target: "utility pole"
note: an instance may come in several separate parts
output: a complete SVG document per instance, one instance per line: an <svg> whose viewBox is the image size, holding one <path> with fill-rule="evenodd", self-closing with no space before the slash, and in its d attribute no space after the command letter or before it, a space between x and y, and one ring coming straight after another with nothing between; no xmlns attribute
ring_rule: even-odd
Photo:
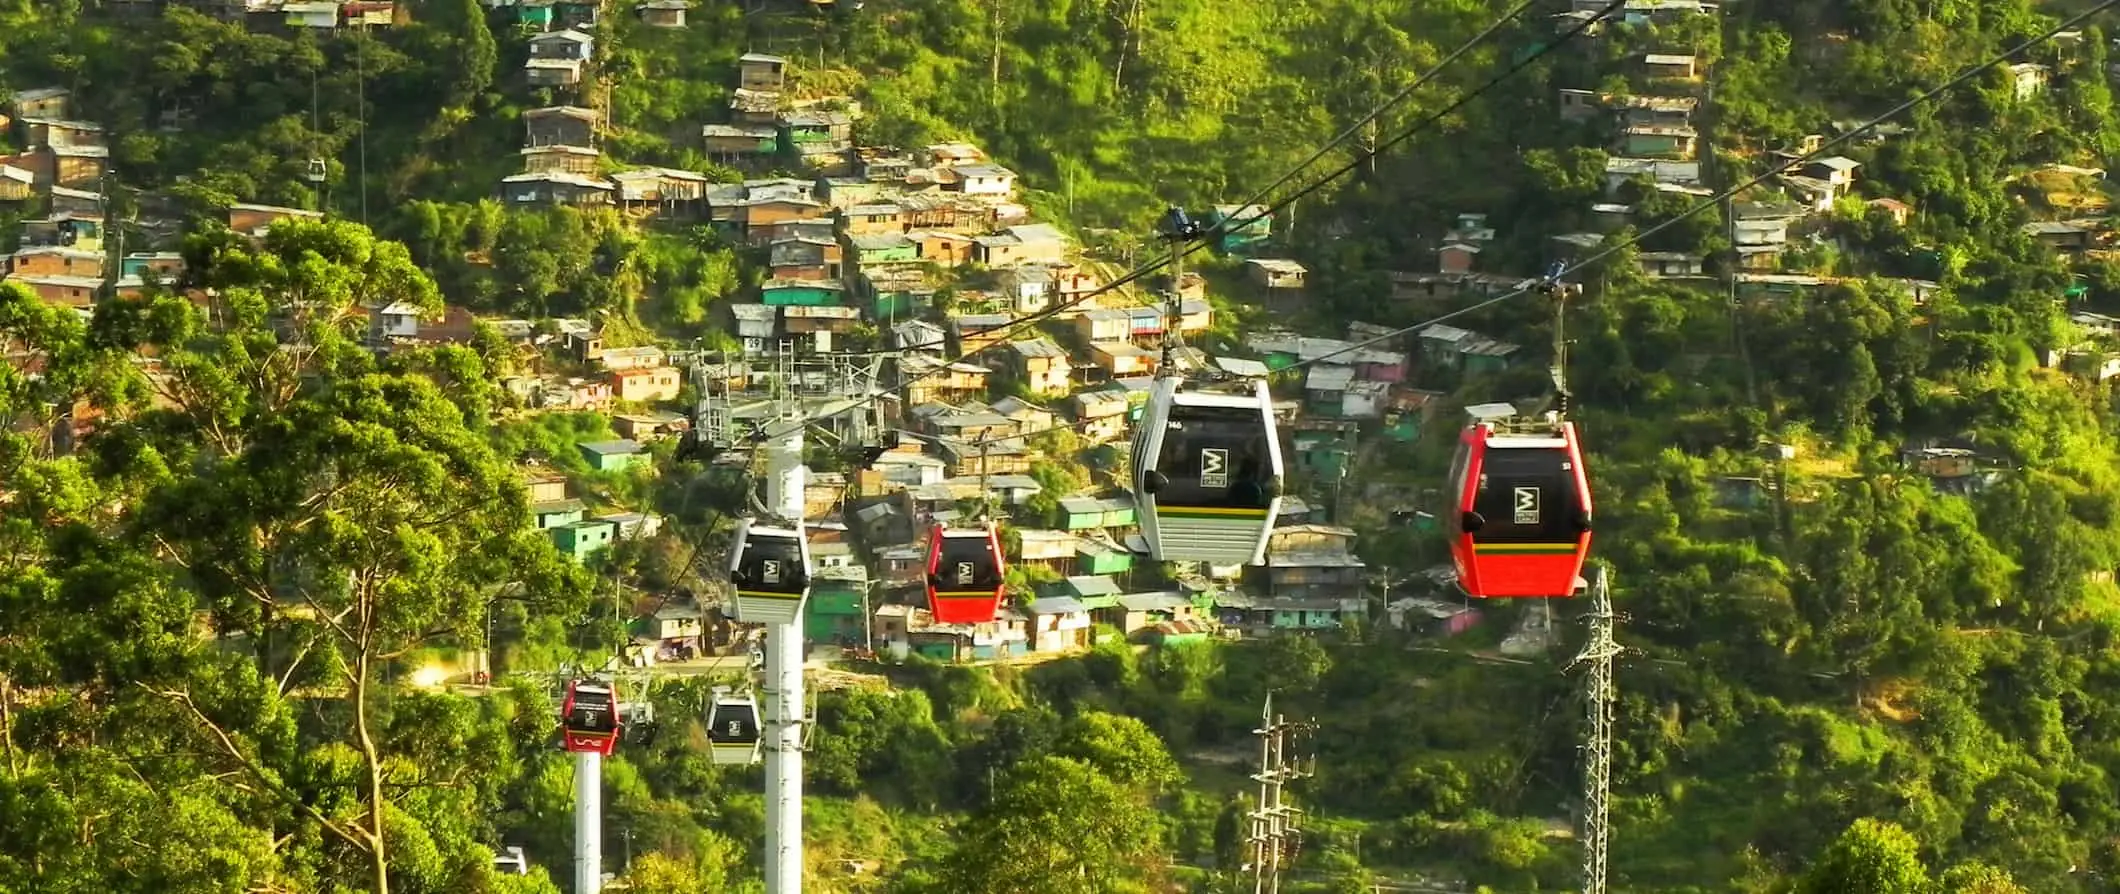
<svg viewBox="0 0 2120 894"><path fill-rule="evenodd" d="M1588 668L1584 678L1587 727L1581 748L1583 756L1583 786L1579 835L1583 845L1582 894L1605 894L1610 837L1609 794L1616 690L1613 677L1613 659L1623 651L1614 638L1617 617L1612 610L1609 588L1611 574L1608 566L1597 566L1589 583L1591 609L1585 619L1589 632L1584 646L1571 665Z"/></svg>
<svg viewBox="0 0 2120 894"><path fill-rule="evenodd" d="M1244 868L1252 875L1254 894L1278 894L1281 872L1292 864L1301 839L1300 824L1302 811L1287 802L1284 791L1285 783L1314 775L1314 757L1308 760L1308 766L1290 763L1287 752L1291 737L1306 734L1316 728L1312 722L1291 722L1274 712L1272 695L1269 691L1263 706L1261 726L1253 732L1261 738L1260 769L1252 777L1260 786L1257 806L1248 814L1251 830L1246 842L1249 858Z"/></svg>

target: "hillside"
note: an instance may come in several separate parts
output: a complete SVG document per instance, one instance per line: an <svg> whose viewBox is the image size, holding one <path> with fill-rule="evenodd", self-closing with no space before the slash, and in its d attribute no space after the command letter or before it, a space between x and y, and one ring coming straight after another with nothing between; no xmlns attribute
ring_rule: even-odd
<svg viewBox="0 0 2120 894"><path fill-rule="evenodd" d="M1778 3L1636 3L1563 44L1574 19L1534 9L1318 164L1347 162L1523 60L1522 72L1275 215L1265 246L1203 255L1197 345L1220 357L1308 363L1327 340L1416 326L1379 344L1404 378L1328 388L1302 370L1273 379L1316 434L1293 481L1329 541L1346 525L1360 572L1304 593L1361 600L1299 634L1242 613L1273 570L1217 581L1144 560L1107 573L1130 523L1079 524L1066 498L1109 497L1120 452L1080 406L1127 399L1078 373L1124 378L1094 321L1050 320L1029 331L1075 363L1047 388L1028 366L909 399L902 419L959 485L1037 491L1007 509L1018 610L1113 576L1131 593L1207 592L1204 615L1246 635L1195 642L1124 607L1036 662L989 661L968 636L945 657L842 663L811 742L808 862L816 890L921 893L1237 890L1260 700L1318 720L1316 776L1294 790L1311 817L1290 890L1575 890L1582 720L1579 601L1468 601L1431 573L1449 554L1428 525L1465 407L1546 397L1557 307L1536 293L1466 310L1556 266L1583 289L1562 316L1568 373L1597 499L1595 556L1613 571L1620 638L1611 888L1647 892L2102 892L2120 875L2120 588L2120 286L2107 169L2120 149L2102 16L1879 126L1822 144L2092 4L1996 0L1788 0ZM566 891L573 770L549 742L553 676L690 618L689 644L737 656L748 645L714 607L727 515L747 511L739 468L682 456L668 430L716 380L675 369L759 354L740 307L859 308L778 338L849 357L899 344L904 321L1023 314L1024 285L979 241L1050 223L1068 269L1099 283L1145 258L1154 215L1248 200L1514 5L1500 2L878 0L832 5L702 2L659 24L631 3L398 2L368 27L302 25L283 11L213 16L214 4L0 0L0 83L14 99L0 148L0 348L0 745L0 891ZM636 891L757 890L765 811L756 770L708 760L700 708L730 667L643 677L661 719L606 767L607 863ZM858 202L828 196L992 163L1012 181L968 223L853 228ZM876 533L819 536L868 571L858 608L816 646L876 637L875 605L902 608ZM1009 424L1028 436L1021 471L964 473L965 432ZM850 444L811 456L815 470L850 473L841 521L893 474ZM664 527L602 554L550 532L636 514ZM961 212L970 174L869 200ZM492 667L499 686L422 687L422 670ZM94 243L46 241L69 211L116 225ZM1266 287L1244 255L1301 262L1301 288ZM636 385L610 352L649 349L671 380ZM777 203L817 211L822 235L743 211ZM524 846L538 873L496 875L492 850ZM67 130L107 136L107 153L53 153ZM1060 560L1024 559L1026 530L1072 545ZM579 82L537 85L541 72L580 48ZM51 87L67 92L63 116L24 110ZM1759 184L1667 227L1706 200L1772 170ZM961 141L985 157L938 161Z"/></svg>

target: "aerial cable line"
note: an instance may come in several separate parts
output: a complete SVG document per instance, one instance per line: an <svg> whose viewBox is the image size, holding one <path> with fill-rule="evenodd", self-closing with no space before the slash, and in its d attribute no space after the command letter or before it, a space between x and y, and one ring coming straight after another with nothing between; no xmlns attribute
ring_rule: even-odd
<svg viewBox="0 0 2120 894"><path fill-rule="evenodd" d="M1602 17L1621 8L1627 0L1610 0L1606 7L1563 34L1551 45L1543 46L1490 81L1381 146L1360 151L1355 160L1251 216L1234 218L1208 228L1182 252L1188 256L1204 247L1214 237L1244 228L1281 210L1381 154L1386 149L1426 129L1539 58L1577 36ZM1244 208L1258 206L1275 190L1298 178L1305 170L1360 133L1362 129L1436 79L1449 66L1503 29L1538 1L1525 0L1445 56L1439 62L1322 145L1309 156L1239 204ZM1132 283L1172 263L1168 255L1159 255L1157 259L1140 265L1114 281L1061 304L1018 317L1005 325L1012 335L1022 324L1037 322ZM840 352L835 356L871 356L947 347L946 340L883 350Z"/></svg>
<svg viewBox="0 0 2120 894"><path fill-rule="evenodd" d="M1813 160L1918 105L1928 102L2096 15L2120 5L2120 0L2103 0L2098 5L1979 64L1820 145L1818 149L1774 166L1765 172L1698 203L1676 216L1565 268L1568 272L1595 264L1730 198L1787 170ZM1543 293L1557 277L1532 278L1513 291L1316 356L1296 361L1275 372L1300 368L1391 340L1531 293ZM1044 433L1078 427L1087 423L1077 422L1019 434L986 439L996 441L1033 437Z"/></svg>
<svg viewBox="0 0 2120 894"><path fill-rule="evenodd" d="M1930 101L1999 66L2036 45L2049 40L2099 14L2120 5L2120 0L2104 0L2096 5L2064 21L2040 35L2030 38L1995 56L1966 69L1946 81L1823 143L1816 150L1772 166L1766 171L1699 202L1674 217L1566 267L1559 274L1594 265L1729 199L1790 169L1809 162L1917 106ZM1299 368L1384 342L1534 292L1540 292L1557 283L1558 274L1527 281L1517 289L1445 314L1288 365L1283 370Z"/></svg>
<svg viewBox="0 0 2120 894"><path fill-rule="evenodd" d="M1235 230L1269 216L1351 172L1386 151L1423 132L1581 34L1610 13L1622 7L1627 0L1611 0L1597 14L1583 19L1550 43L1540 45L1494 77L1440 109L1425 116L1379 145L1358 151L1355 158L1250 217L1211 228L1204 236ZM817 414L828 417L872 403L946 371L950 365L1006 342L1025 327L1138 280L1172 263L1176 258L1193 254L1208 245L1204 238L1159 259L1140 266L1108 284L1062 304L1024 316L997 329L1003 330L989 344L939 362L933 369L871 394L854 398ZM1439 65L1392 99L1396 102L1442 71ZM938 346L934 343L904 347L881 353L897 353ZM1491 27L1469 44L1475 43L1498 29ZM762 430L752 436L761 440L769 439ZM1388 104L1371 113L1379 116ZM1462 50L1447 57L1455 59Z"/></svg>

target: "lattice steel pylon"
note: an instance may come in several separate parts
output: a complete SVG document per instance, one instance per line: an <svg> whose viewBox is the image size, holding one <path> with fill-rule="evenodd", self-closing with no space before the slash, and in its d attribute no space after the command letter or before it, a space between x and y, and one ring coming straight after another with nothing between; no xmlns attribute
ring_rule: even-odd
<svg viewBox="0 0 2120 894"><path fill-rule="evenodd" d="M1611 573L1607 565L1592 567L1588 587L1591 600L1590 612L1584 617L1589 630L1584 646L1570 666L1586 668L1584 687L1587 727L1581 748L1583 759L1583 788L1578 830L1583 849L1582 894L1605 894L1610 839L1609 794L1616 691L1613 675L1613 660L1624 651L1616 642L1614 631L1617 618L1612 608L1609 591Z"/></svg>
<svg viewBox="0 0 2120 894"><path fill-rule="evenodd" d="M1269 691L1264 704L1261 726L1253 732L1261 739L1260 769L1252 778L1260 784L1259 802L1249 814L1250 832L1246 841L1249 860L1244 868L1252 875L1254 894L1272 894L1279 891L1280 872L1292 862L1301 839L1300 824L1302 811L1287 802L1283 793L1285 783L1313 775L1314 757L1306 768L1301 757L1292 765L1287 754L1291 734L1303 734L1314 730L1315 723L1286 720L1274 712L1272 695Z"/></svg>

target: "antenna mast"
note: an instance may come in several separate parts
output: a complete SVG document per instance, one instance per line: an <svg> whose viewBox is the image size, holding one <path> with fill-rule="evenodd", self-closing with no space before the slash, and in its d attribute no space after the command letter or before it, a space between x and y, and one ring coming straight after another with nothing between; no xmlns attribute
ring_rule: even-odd
<svg viewBox="0 0 2120 894"><path fill-rule="evenodd" d="M1616 618L1611 605L1609 587L1611 574L1608 566L1594 567L1589 585L1592 609L1586 617L1589 632L1584 646L1571 665L1588 667L1584 678L1587 728L1583 745L1583 785L1579 835L1583 845L1582 894L1606 894L1608 852L1610 840L1609 795L1616 689L1613 677L1613 659L1623 651L1614 638Z"/></svg>
<svg viewBox="0 0 2120 894"><path fill-rule="evenodd" d="M1285 783L1314 775L1314 758L1291 765L1287 753L1291 734L1300 735L1314 729L1316 724L1308 722L1290 722L1274 712L1272 696L1270 691L1263 705L1261 727L1253 731L1261 740L1260 770L1252 777L1260 786L1257 806L1249 814L1251 830L1246 842L1250 858L1245 867L1253 876L1254 894L1278 894L1280 875L1284 868L1292 864L1301 839L1299 824L1303 811L1287 803L1284 794Z"/></svg>

